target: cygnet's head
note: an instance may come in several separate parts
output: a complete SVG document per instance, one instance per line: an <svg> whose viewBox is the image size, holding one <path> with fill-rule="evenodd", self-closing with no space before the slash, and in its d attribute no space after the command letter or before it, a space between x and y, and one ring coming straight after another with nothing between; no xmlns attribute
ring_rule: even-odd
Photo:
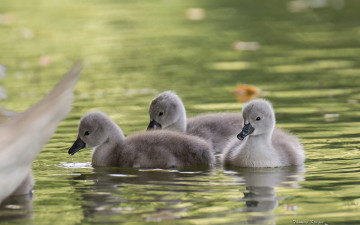
<svg viewBox="0 0 360 225"><path fill-rule="evenodd" d="M110 130L109 127L110 124L113 123L109 117L104 113L99 111L95 111L87 114L81 118L78 130L78 135L77 139L69 150L68 153L73 156L75 153L84 148L88 148L95 147L103 143L108 139Z"/></svg>
<svg viewBox="0 0 360 225"><path fill-rule="evenodd" d="M150 122L147 129L161 129L161 128L165 129L170 126L174 125L175 123L179 121L179 118L185 116L185 109L183 104L181 100L174 92L170 91L165 91L152 100L150 104L149 109Z"/></svg>
<svg viewBox="0 0 360 225"><path fill-rule="evenodd" d="M238 135L238 139L243 140L246 136L251 135L259 135L272 132L275 126L276 121L275 120L275 116L274 111L271 104L267 101L263 99L257 99L251 101L244 106L242 112L244 120L244 126L242 130Z"/></svg>

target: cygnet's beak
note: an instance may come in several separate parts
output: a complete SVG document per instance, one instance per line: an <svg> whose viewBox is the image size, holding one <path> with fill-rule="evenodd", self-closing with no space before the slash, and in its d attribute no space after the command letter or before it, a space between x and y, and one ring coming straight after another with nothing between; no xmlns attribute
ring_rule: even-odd
<svg viewBox="0 0 360 225"><path fill-rule="evenodd" d="M243 140L244 138L252 133L253 133L254 129L251 125L249 122L247 125L246 123L242 130L237 136L237 137L239 140Z"/></svg>
<svg viewBox="0 0 360 225"><path fill-rule="evenodd" d="M86 145L85 142L82 141L80 137L77 138L77 139L69 150L68 153L69 155L73 155L80 150L84 148L85 148Z"/></svg>
<svg viewBox="0 0 360 225"><path fill-rule="evenodd" d="M160 124L153 119L154 120L151 120L147 128L147 130L156 129L161 129L162 125L161 127L161 124Z"/></svg>

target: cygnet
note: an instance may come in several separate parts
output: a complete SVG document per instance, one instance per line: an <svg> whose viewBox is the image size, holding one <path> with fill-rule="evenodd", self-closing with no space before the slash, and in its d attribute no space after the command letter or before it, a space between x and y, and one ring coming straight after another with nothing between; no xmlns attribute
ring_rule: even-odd
<svg viewBox="0 0 360 225"><path fill-rule="evenodd" d="M68 152L71 155L84 148L93 148L92 161L92 166L114 166L125 167L148 168L181 168L191 166L211 166L215 161L215 157L211 151L211 147L202 139L176 132L168 131L160 131L156 130L148 132L143 132L129 136L125 138L121 128L104 113L99 111L89 113L82 117L79 126L77 139Z"/></svg>
<svg viewBox="0 0 360 225"><path fill-rule="evenodd" d="M238 133L238 127L241 127L243 120L241 113L214 113L201 115L191 118L187 121L185 108L179 96L171 91L165 91L152 100L149 107L150 122L147 129L164 129L178 131L182 132L202 138L210 143L215 152L221 152L228 141Z"/></svg>
<svg viewBox="0 0 360 225"><path fill-rule="evenodd" d="M271 105L268 101L261 99L257 99L249 102L243 108L242 113L244 120L244 125L241 131L237 136L238 139L234 138L224 150L223 163L226 166L249 167L278 167L296 165L303 165L305 158L304 151L300 142L296 137L278 128L275 129L275 116L274 111Z"/></svg>

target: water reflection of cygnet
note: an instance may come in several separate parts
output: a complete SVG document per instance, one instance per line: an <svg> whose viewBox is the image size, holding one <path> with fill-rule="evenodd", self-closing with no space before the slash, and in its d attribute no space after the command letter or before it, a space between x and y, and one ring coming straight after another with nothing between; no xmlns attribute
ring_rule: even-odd
<svg viewBox="0 0 360 225"><path fill-rule="evenodd" d="M70 183L81 196L82 201L82 209L84 209L84 217L94 222L101 217L103 224L112 221L113 217L109 217L105 218L101 215L116 215L125 213L129 216L137 216L140 214L152 221L158 219L162 220L164 216L169 217L176 217L177 213L181 212L187 208L176 207L172 207L182 202L182 200L174 190L181 192L191 192L191 184L185 184L181 181L207 173L205 169L198 172L193 172L173 170L152 169L148 169L109 167L98 167L93 170L93 173L84 173L71 178ZM143 205L150 202L162 205L160 208L153 208L139 212ZM81 185L77 189L78 183L87 182L86 188ZM196 183L193 187L196 188Z"/></svg>
<svg viewBox="0 0 360 225"><path fill-rule="evenodd" d="M31 219L34 215L32 209L33 209L32 204L32 196L30 195L13 195L3 200L0 206L0 212L1 210L0 219L0 223L5 222L13 221L18 221L21 219Z"/></svg>
<svg viewBox="0 0 360 225"><path fill-rule="evenodd" d="M272 214L272 211L277 207L280 198L277 196L275 187L279 187L300 188L300 184L298 182L305 180L301 175L305 172L305 168L301 166L299 167L289 167L267 168L231 168L231 172L230 170L225 171L225 173L235 174L246 187L246 191L243 192L244 196L242 199L245 203L245 207L237 210L241 212L257 212L263 214L247 214L246 219L248 224L276 224L276 215Z"/></svg>
<svg viewBox="0 0 360 225"><path fill-rule="evenodd" d="M305 168L301 166L302 167L290 167L268 168L240 168L232 169L241 180L245 183L246 189L243 200L245 201L245 205L246 209L243 211L256 212L269 212L275 209L278 205L278 198L276 194L275 187L280 187L300 188L299 181L303 181L305 179L300 175L305 172Z"/></svg>

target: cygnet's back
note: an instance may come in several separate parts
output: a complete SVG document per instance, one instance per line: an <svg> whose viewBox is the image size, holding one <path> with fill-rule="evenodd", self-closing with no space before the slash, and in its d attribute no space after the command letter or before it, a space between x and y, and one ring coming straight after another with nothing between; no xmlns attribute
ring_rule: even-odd
<svg viewBox="0 0 360 225"><path fill-rule="evenodd" d="M101 112L92 112L82 117L79 127L79 133L78 138L74 144L69 150L69 154L74 154L79 150L86 147L94 147L92 162L94 166L111 166L130 167L153 168L181 168L191 166L209 166L213 164L215 160L214 156L211 151L211 147L204 140L176 132L159 130L135 134L125 138L120 128L105 114Z"/></svg>
<svg viewBox="0 0 360 225"><path fill-rule="evenodd" d="M298 138L295 136L279 128L275 128L275 129L272 136L272 143L275 149L282 158L282 161L287 162L288 165L301 165L304 163L305 157L303 147Z"/></svg>
<svg viewBox="0 0 360 225"><path fill-rule="evenodd" d="M219 113L205 114L194 117L186 121L186 110L180 98L173 92L169 91L165 91L152 100L149 107L150 123L147 129L158 129L158 128L183 132L200 137L209 142L214 150L215 151L222 151L222 150L231 137L236 136L237 132L238 132L237 127L241 127L243 120L241 113Z"/></svg>
<svg viewBox="0 0 360 225"><path fill-rule="evenodd" d="M187 133L192 135L197 136L209 141L216 152L221 152L228 141L238 133L238 127L241 127L243 120L241 114L237 113L214 113L208 114L201 115L188 119L187 124Z"/></svg>
<svg viewBox="0 0 360 225"><path fill-rule="evenodd" d="M205 141L195 137L183 134L178 132L156 130L154 131L144 132L129 136L125 139L124 148L119 157L119 164L134 167L143 167L152 168L156 167L165 168L171 168L173 167L180 168L199 165L208 166L215 162L215 158L211 151L211 147Z"/></svg>

